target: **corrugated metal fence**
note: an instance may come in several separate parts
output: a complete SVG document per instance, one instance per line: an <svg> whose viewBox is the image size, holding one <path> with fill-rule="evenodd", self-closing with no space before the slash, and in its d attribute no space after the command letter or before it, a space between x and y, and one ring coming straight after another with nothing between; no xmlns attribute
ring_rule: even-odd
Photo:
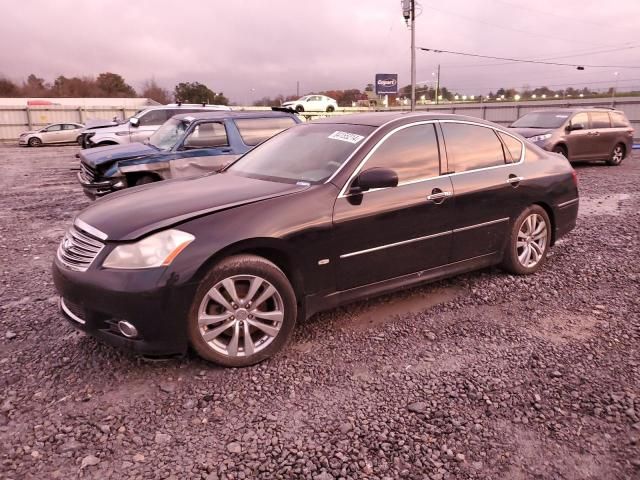
<svg viewBox="0 0 640 480"><path fill-rule="evenodd" d="M582 106L614 107L625 112L635 129L636 139L640 139L640 97L622 97L613 99L583 99L519 102L463 103L449 103L442 105L433 105L418 106L418 110L460 114L481 118L501 124L508 125L524 114L537 109ZM111 120L115 117L127 118L135 113L137 109L124 107L81 107L57 106L8 107L0 105L0 140L16 140L21 132L41 127L50 123L61 122L72 122L85 123L90 120ZM371 110L366 108L341 109L333 115ZM310 119L320 116L331 116L332 114L321 114L308 112L304 115ZM231 107L235 110L242 110L244 107ZM247 109L254 110L259 108L249 107Z"/></svg>

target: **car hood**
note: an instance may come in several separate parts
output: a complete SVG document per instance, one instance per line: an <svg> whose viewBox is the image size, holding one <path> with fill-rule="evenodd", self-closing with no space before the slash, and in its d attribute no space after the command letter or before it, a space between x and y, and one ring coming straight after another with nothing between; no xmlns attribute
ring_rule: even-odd
<svg viewBox="0 0 640 480"><path fill-rule="evenodd" d="M20 136L24 136L34 134L40 132L35 130L29 130L31 131L26 131L21 133Z"/></svg>
<svg viewBox="0 0 640 480"><path fill-rule="evenodd" d="M297 99L296 101L287 101L282 103L281 106L289 106L297 103Z"/></svg>
<svg viewBox="0 0 640 480"><path fill-rule="evenodd" d="M140 143L131 143L127 144L108 146L82 150L79 155L80 161L96 169L99 165L109 164L121 160L150 155L158 153L158 150L151 146Z"/></svg>
<svg viewBox="0 0 640 480"><path fill-rule="evenodd" d="M144 235L206 214L305 190L310 186L267 181L243 177L231 172L225 173L165 181L159 183L130 188L101 198L79 214L77 218L104 233L109 241L121 241L134 240Z"/></svg>
<svg viewBox="0 0 640 480"><path fill-rule="evenodd" d="M539 135L543 135L554 131L554 129L544 128L528 128L510 127L510 130L514 131L519 134L526 138L528 138Z"/></svg>

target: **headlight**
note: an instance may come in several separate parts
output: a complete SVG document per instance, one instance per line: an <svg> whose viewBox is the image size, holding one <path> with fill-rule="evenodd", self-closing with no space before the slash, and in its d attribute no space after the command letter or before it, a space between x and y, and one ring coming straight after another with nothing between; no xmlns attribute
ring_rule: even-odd
<svg viewBox="0 0 640 480"><path fill-rule="evenodd" d="M545 140L551 137L553 135L550 133L546 133L548 134L536 135L538 136L529 137L528 140L532 142L537 142Z"/></svg>
<svg viewBox="0 0 640 480"><path fill-rule="evenodd" d="M107 268L126 269L139 269L156 267L169 265L184 248L196 238L193 235L179 230L164 230L132 244L128 244L117 246L108 256L103 263L103 267Z"/></svg>

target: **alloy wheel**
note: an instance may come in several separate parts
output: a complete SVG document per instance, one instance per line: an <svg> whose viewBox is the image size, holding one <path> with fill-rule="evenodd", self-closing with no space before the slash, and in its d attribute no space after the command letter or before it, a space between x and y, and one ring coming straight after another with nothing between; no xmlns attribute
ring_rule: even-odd
<svg viewBox="0 0 640 480"><path fill-rule="evenodd" d="M543 217L537 213L533 213L525 218L520 227L517 237L516 249L518 260L523 267L530 268L536 266L544 256L547 244L547 225Z"/></svg>
<svg viewBox="0 0 640 480"><path fill-rule="evenodd" d="M623 147L619 145L617 145L612 152L611 163L618 165L623 159L624 153Z"/></svg>
<svg viewBox="0 0 640 480"><path fill-rule="evenodd" d="M201 302L198 312L198 328L203 340L216 352L229 357L249 357L263 350L271 344L278 334L283 324L284 316L284 304L281 294L273 285L263 278L251 275L236 275L224 279L215 284L207 293Z"/></svg>

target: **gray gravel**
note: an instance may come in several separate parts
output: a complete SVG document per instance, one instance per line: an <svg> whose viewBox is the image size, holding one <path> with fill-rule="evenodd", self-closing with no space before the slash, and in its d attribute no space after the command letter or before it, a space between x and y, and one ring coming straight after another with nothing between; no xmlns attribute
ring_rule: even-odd
<svg viewBox="0 0 640 480"><path fill-rule="evenodd" d="M49 267L58 243L75 212L88 204L74 181L77 147L26 149L0 147L0 271L0 478L145 478L205 479L296 478L323 480L343 478L406 479L640 479L640 268L638 263L640 215L640 158L627 159L621 167L577 166L583 203L578 228L555 248L544 270L532 277L516 277L491 269L321 314L297 328L293 342L284 353L256 367L239 370L215 368L193 357L152 362L122 353L76 332L59 317Z"/></svg>

